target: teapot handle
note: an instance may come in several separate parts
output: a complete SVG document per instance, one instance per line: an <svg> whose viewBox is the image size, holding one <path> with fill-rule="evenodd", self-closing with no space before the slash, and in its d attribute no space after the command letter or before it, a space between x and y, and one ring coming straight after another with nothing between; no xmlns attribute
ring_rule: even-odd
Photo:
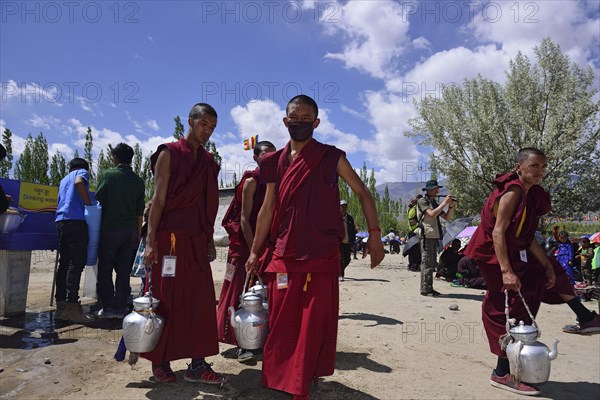
<svg viewBox="0 0 600 400"><path fill-rule="evenodd" d="M520 289L518 289L518 293L523 304L532 322L532 325L537 329L538 333L538 339L541 335L541 331L535 320L535 319L530 310L522 294ZM505 308L506 322L506 326L507 334L509 334L510 328L510 323L509 308L508 301L509 297L508 294L508 290L504 289L505 297Z"/></svg>
<svg viewBox="0 0 600 400"><path fill-rule="evenodd" d="M249 283L250 276L255 274L249 271L246 274L245 282L241 292L240 299L244 297L243 296L246 290ZM266 301L266 288L260 276L260 274L256 274L256 278L257 277L260 284L263 289L261 295L262 299Z"/></svg>

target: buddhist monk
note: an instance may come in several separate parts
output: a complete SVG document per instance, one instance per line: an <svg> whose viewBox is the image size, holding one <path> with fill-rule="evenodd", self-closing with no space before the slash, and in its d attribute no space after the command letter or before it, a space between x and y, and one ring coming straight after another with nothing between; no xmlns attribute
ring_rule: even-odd
<svg viewBox="0 0 600 400"><path fill-rule="evenodd" d="M250 271L257 271L259 264L259 255L265 241L272 252L272 258L266 267L268 290L270 333L264 346L262 380L264 386L286 392L298 399L308 399L310 381L317 383L319 377L330 375L334 373L339 307L339 243L345 233L339 206L338 175L345 180L360 200L370 234L364 255L371 254L371 268L376 267L384 257L380 227L373 198L346 158L344 152L333 146L322 144L313 138L313 131L319 126L318 107L314 99L300 94L289 101L283 121L290 135L290 141L283 149L266 156L261 164L261 175L266 185L265 198L258 217L256 232L246 267Z"/></svg>
<svg viewBox="0 0 600 400"><path fill-rule="evenodd" d="M598 314L585 308L575 294L565 270L553 259L548 258L534 236L540 217L551 210L550 195L539 185L547 168L546 155L536 148L523 148L517 153L514 171L499 175L494 182L496 187L486 201L481 214L481 223L475 232L466 250L466 255L476 260L488 287L482 306L483 323L488 339L491 352L498 356L496 369L492 373L490 382L492 386L525 395L537 395L541 391L532 384L517 381L511 377L508 358L499 341L506 332L505 289L509 296L509 316L528 324L532 323L517 291L520 290L533 315L537 315L541 301L552 304L567 303L579 319L579 333L591 333L600 331L600 319Z"/></svg>
<svg viewBox="0 0 600 400"><path fill-rule="evenodd" d="M159 382L173 382L176 377L170 366L170 361L186 358L192 358L184 377L186 381L223 385L225 377L214 372L204 357L218 354L215 294L210 262L215 259L216 252L213 240L213 232L218 206L218 192L217 175L220 167L204 146L211 136L217 124L217 114L213 107L204 103L198 103L191 109L188 120L189 128L185 137L175 142L160 145L151 158L152 170L155 177L155 191L149 216L146 250L144 255L146 264L151 266L151 271L153 295L160 300L157 313L165 318L166 323L158 344L154 350L141 356L151 361L154 378Z"/></svg>
<svg viewBox="0 0 600 400"><path fill-rule="evenodd" d="M240 298L246 275L245 264L248 258L254 237L257 217L264 198L266 185L262 181L260 177L260 166L254 170L245 172L236 188L234 197L223 219L222 224L229 236L229 249L225 275L218 304L217 315L218 338L220 342L234 345L238 344L229 321L229 306L237 310L240 304ZM259 141L254 148L254 161L259 164L266 154L276 151L275 145L268 141ZM239 348L238 353L238 361L247 362L255 359L256 353L250 350Z"/></svg>

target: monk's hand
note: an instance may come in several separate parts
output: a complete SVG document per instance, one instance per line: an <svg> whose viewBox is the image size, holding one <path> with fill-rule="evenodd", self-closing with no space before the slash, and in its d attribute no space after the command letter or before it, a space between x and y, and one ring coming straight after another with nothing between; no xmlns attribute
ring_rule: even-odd
<svg viewBox="0 0 600 400"><path fill-rule="evenodd" d="M258 263L259 259L257 254L255 252L251 251L250 255L245 265L245 268L247 272L252 272L256 273L258 269Z"/></svg>
<svg viewBox="0 0 600 400"><path fill-rule="evenodd" d="M508 290L517 291L521 288L521 283L519 278L511 269L509 270L503 270L502 273L502 277L504 289Z"/></svg>
<svg viewBox="0 0 600 400"><path fill-rule="evenodd" d="M556 277L552 265L548 265L550 266L547 266L545 271L546 275L546 281L547 279L546 288L548 289L552 288L555 284L556 280Z"/></svg>
<svg viewBox="0 0 600 400"><path fill-rule="evenodd" d="M211 262L215 260L216 258L216 250L215 245L213 240L210 240L207 244L207 253L208 261Z"/></svg>
<svg viewBox="0 0 600 400"><path fill-rule="evenodd" d="M148 266L152 264L156 264L158 261L158 257L156 249L154 248L154 244L149 241L147 241L144 252L143 256L145 265Z"/></svg>
<svg viewBox="0 0 600 400"><path fill-rule="evenodd" d="M364 259L369 254L371 258L371 269L372 269L379 265L384 258L385 253L383 245L378 235L370 235L365 246L365 250L364 250L362 258Z"/></svg>

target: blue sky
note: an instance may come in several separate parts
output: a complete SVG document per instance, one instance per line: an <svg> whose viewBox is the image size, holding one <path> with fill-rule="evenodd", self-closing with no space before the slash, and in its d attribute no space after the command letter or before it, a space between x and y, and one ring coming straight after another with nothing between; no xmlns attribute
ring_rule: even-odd
<svg viewBox="0 0 600 400"><path fill-rule="evenodd" d="M139 142L146 156L162 142L171 140L174 115L185 117L193 104L202 100L213 105L220 116L213 138L223 159L223 178L228 181L251 164L251 153L243 150L243 139L258 133L260 140L271 140L280 148L289 138L281 120L287 99L301 92L313 96L320 105L322 122L314 137L345 150L351 163L358 168L364 163L375 169L378 182L425 180L428 176L414 173L416 167L427 160L429 149L418 147L402 133L408 130L408 119L415 116L413 101L426 95L439 96L441 85L480 75L502 82L509 61L519 51L531 56L535 45L549 35L577 64L593 66L598 87L600 62L600 1L442 1L225 1L22 2L1 1L0 50L0 129L11 128L15 154L21 153L27 133L38 134L41 130L49 141L51 154L59 150L68 160L76 148L82 151L87 126L93 129L95 154L110 144Z"/></svg>

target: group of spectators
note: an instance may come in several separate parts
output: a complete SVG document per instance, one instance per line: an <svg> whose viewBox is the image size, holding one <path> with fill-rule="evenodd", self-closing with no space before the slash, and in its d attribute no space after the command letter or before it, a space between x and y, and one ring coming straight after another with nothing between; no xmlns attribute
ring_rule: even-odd
<svg viewBox="0 0 600 400"><path fill-rule="evenodd" d="M585 289L599 284L600 270L600 246L596 243L591 243L589 238L585 236L571 239L567 231L562 230L558 233L557 238L550 238L546 240L545 249L548 256L555 257L560 264L565 270L572 284L578 289Z"/></svg>

